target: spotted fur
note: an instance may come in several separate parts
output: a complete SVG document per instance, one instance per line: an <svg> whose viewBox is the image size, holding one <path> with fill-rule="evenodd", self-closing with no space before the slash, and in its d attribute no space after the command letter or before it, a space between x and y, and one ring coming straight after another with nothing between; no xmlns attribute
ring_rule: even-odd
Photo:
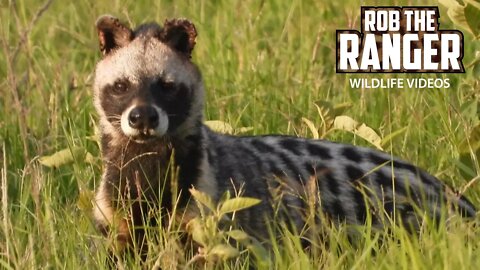
<svg viewBox="0 0 480 270"><path fill-rule="evenodd" d="M191 22L181 19L166 21L164 25L146 24L132 30L111 16L103 16L97 21L102 59L97 63L94 87L94 103L100 119L101 143L104 162L104 175L96 196L95 217L100 228L106 232L117 229L121 247L133 241L132 231L138 240L142 238L141 226L153 208L169 211L176 199L172 193L172 163L179 169L173 184L178 187L181 207L186 206L190 198L188 189L193 187L206 193L216 200L226 191L234 192L241 188L244 196L260 198L261 204L238 213L239 224L247 231L260 237L267 237L265 221L276 214L275 199L279 197L285 213L297 227L302 225L309 194L314 194L316 203L330 220L352 224L365 224L369 215L374 225L383 227L382 218L397 213L401 220L410 222L418 217L416 207L432 217L439 216L441 208L454 209L462 215L471 217L476 214L475 208L465 197L454 195L448 187L431 175L415 166L388 154L371 149L326 141L276 135L244 137L231 136L213 132L203 124L203 83L199 70L191 60L191 53L195 44L196 30ZM131 112L135 106L151 106L155 124L141 130L132 125Z"/></svg>

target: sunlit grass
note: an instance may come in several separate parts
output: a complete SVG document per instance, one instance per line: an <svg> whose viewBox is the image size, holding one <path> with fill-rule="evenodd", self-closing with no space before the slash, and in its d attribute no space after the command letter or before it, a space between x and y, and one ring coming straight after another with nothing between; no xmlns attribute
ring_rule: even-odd
<svg viewBox="0 0 480 270"><path fill-rule="evenodd" d="M468 147L478 143L478 137L470 135L479 122L479 82L469 69L466 74L446 75L395 75L401 77L449 77L452 85L450 89L350 89L348 79L352 77L387 78L393 75L335 75L335 29L358 28L360 1L252 1L95 1L85 0L73 2L55 1L30 25L44 1L21 0L0 2L0 153L1 185L0 244L0 269L89 269L104 268L107 254L107 241L96 231L89 209L80 198L89 194L99 183L101 172L101 159L97 143L92 138L97 117L92 107L91 86L95 63L100 57L94 23L99 14L111 13L134 25L150 21L163 22L165 18L185 17L194 22L199 33L193 59L202 72L207 92L205 114L207 120L220 120L230 123L234 128L253 127L247 134L277 133L313 137L303 118L307 118L320 128L321 119L313 102L323 100L335 105L346 103L350 104L344 114L372 128L383 138L396 131L406 129L385 146L385 150L419 165L458 190L464 191L474 204L480 205L479 171L478 152ZM272 239L265 268L292 269L474 269L480 265L479 247L480 233L478 226L459 218L434 226L427 221L418 235L409 234L402 228L395 227L389 233L368 227L326 226L317 229L323 233L309 239L314 243L307 249L303 248L298 236L284 232L280 238ZM158 228L147 238L150 244L148 265L185 266L194 254L182 258L176 232ZM94 160L88 163L80 159L56 169L43 167L38 161L38 157L71 147L81 147L94 155ZM328 132L326 139L373 147L360 137L341 131ZM245 250L238 258L219 264L230 269L248 268L254 256ZM469 63L480 44L465 33L465 63ZM447 28L454 28L441 8L441 26ZM364 1L363 5L387 5L385 1ZM411 1L391 1L392 5L417 4ZM353 240L345 232L356 230ZM134 261L128 268L141 268ZM438 5L434 0L421 5Z"/></svg>

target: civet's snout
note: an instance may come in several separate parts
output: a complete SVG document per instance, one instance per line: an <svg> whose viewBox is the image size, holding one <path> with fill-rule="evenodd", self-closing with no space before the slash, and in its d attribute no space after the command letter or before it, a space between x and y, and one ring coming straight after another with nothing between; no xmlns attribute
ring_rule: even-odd
<svg viewBox="0 0 480 270"><path fill-rule="evenodd" d="M159 122L159 116L157 112L154 107L146 105L141 106L137 106L132 109L131 110L128 116L128 123L130 127L139 130L143 130L154 129L158 126Z"/></svg>
<svg viewBox="0 0 480 270"><path fill-rule="evenodd" d="M141 104L137 105L134 105L130 107L122 113L121 122L121 128L123 133L135 140L141 141L146 139L163 136L167 132L169 123L167 114L159 107L153 104Z"/></svg>

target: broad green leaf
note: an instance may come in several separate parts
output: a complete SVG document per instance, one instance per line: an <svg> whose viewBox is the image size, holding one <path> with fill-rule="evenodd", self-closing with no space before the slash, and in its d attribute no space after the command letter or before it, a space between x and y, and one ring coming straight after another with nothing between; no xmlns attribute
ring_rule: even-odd
<svg viewBox="0 0 480 270"><path fill-rule="evenodd" d="M208 233L208 236L211 238L215 236L220 236L220 232L219 234L218 229L219 222L217 217L213 214L211 214L204 218L204 231L205 229Z"/></svg>
<svg viewBox="0 0 480 270"><path fill-rule="evenodd" d="M235 129L235 132L236 134L241 133L245 133L250 131L254 129L253 127L241 127L237 129Z"/></svg>
<svg viewBox="0 0 480 270"><path fill-rule="evenodd" d="M475 3L475 2L471 0L469 1L465 1L469 3L467 3L464 10L464 15L470 31L473 33L476 38L480 38L480 3Z"/></svg>
<svg viewBox="0 0 480 270"><path fill-rule="evenodd" d="M220 209L221 216L222 215L240 210L251 207L260 203L262 201L260 200L255 198L245 197L237 197L228 200L223 203Z"/></svg>
<svg viewBox="0 0 480 270"><path fill-rule="evenodd" d="M466 29L468 29L468 24L467 24L463 9L464 8L458 1L454 0L439 0L439 2L447 8L447 14L452 21L453 23Z"/></svg>
<svg viewBox="0 0 480 270"><path fill-rule="evenodd" d="M225 191L220 197L219 201L222 202L230 199L231 197L231 193L229 191Z"/></svg>
<svg viewBox="0 0 480 270"><path fill-rule="evenodd" d="M188 232L191 236L193 240L204 247L208 245L208 238L203 225L200 219L201 218L194 218L188 222L186 228Z"/></svg>
<svg viewBox="0 0 480 270"><path fill-rule="evenodd" d="M229 245L225 244L219 244L215 246L208 252L208 255L212 255L220 258L223 260L227 260L239 256L240 252L235 248Z"/></svg>
<svg viewBox="0 0 480 270"><path fill-rule="evenodd" d="M196 201L205 206L210 210L212 211L215 210L215 206L213 201L211 197L207 194L196 189L192 188L188 189Z"/></svg>
<svg viewBox="0 0 480 270"><path fill-rule="evenodd" d="M232 238L239 242L246 242L250 240L250 238L248 234L241 230L232 230L225 233Z"/></svg>
<svg viewBox="0 0 480 270"><path fill-rule="evenodd" d="M348 116L342 115L341 116L337 116L334 121L334 127L337 129L343 130L351 132L354 132L357 127L361 125L355 120Z"/></svg>
<svg viewBox="0 0 480 270"><path fill-rule="evenodd" d="M340 115L346 110L351 107L351 103L343 103L333 106L330 102L321 100L315 102L314 105L317 109L317 111L320 117L322 122L321 127L321 131L318 137L323 138L332 128L334 124L335 118Z"/></svg>
<svg viewBox="0 0 480 270"><path fill-rule="evenodd" d="M210 121L205 121L205 125L209 127L211 129L216 132L227 134L233 134L234 129L233 128L231 125L225 122L218 120L208 120Z"/></svg>
<svg viewBox="0 0 480 270"><path fill-rule="evenodd" d="M307 126L311 132L313 136L314 139L319 139L319 135L318 131L313 122L306 118L302 117L302 120Z"/></svg>
<svg viewBox="0 0 480 270"><path fill-rule="evenodd" d="M480 3L475 0L466 0L462 1L454 0L440 0L438 1L448 9L447 14L453 23L463 28L473 34L476 38L480 38Z"/></svg>
<svg viewBox="0 0 480 270"><path fill-rule="evenodd" d="M438 2L443 5L448 9L453 9L459 7L461 7L460 3L456 0L439 0Z"/></svg>
<svg viewBox="0 0 480 270"><path fill-rule="evenodd" d="M343 115L341 116L337 116L334 121L334 128L340 130L348 131L364 139L379 149L383 150L381 143L381 138L374 130L363 123L361 124L355 120L348 116Z"/></svg>
<svg viewBox="0 0 480 270"><path fill-rule="evenodd" d="M39 162L43 165L48 167L57 168L63 165L71 163L75 160L80 160L91 163L94 161L94 157L83 148L81 147L75 147L63 149L53 154L48 156L44 156L39 158Z"/></svg>
<svg viewBox="0 0 480 270"><path fill-rule="evenodd" d="M382 139L381 138L373 129L369 127L365 124L363 124L353 133L361 137L369 142L376 147L381 150L383 150L381 143Z"/></svg>

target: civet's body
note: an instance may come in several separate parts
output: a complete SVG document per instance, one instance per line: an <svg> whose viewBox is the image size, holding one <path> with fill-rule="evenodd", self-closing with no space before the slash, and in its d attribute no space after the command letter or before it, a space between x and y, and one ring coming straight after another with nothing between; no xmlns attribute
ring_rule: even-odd
<svg viewBox="0 0 480 270"><path fill-rule="evenodd" d="M237 137L215 133L203 124L203 102L204 89L200 72L190 58L195 43L196 29L188 20L167 20L164 25L152 24L142 25L133 31L111 16L103 16L97 22L101 49L104 56L97 64L94 86L94 103L100 119L101 140L104 168L103 178L96 196L95 219L105 232L115 227L120 242L129 243L132 231L142 236L141 226L152 208L162 208L168 211L176 200L172 195L172 164L179 170L175 178L180 196L179 206L184 207L190 197L189 188L193 187L217 199L225 192L243 190L242 196L261 198L261 204L238 213L239 224L247 231L257 236L266 236L265 220L274 215L275 201L281 201L284 216L288 216L296 225L301 226L309 194L314 194L317 204L331 220L353 224L364 224L368 216L372 217L372 224L382 226L382 217L396 213L404 222L415 223L418 208L431 216L439 215L442 208L455 209L465 216L474 216L476 209L464 196L456 196L443 184L433 176L414 166L385 153L366 148L326 141L283 136L265 136Z"/></svg>

